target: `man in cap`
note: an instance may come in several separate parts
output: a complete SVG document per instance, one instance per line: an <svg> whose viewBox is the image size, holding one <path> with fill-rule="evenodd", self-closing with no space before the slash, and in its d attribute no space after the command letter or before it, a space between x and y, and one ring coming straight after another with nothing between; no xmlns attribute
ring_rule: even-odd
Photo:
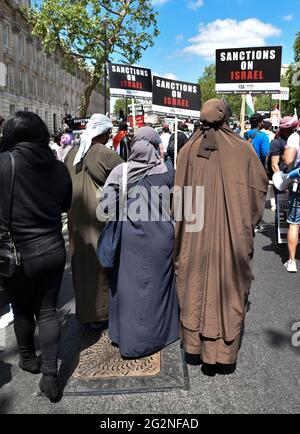
<svg viewBox="0 0 300 434"><path fill-rule="evenodd" d="M263 117L258 113L256 113L251 116L250 121L251 125L251 129L245 133L244 138L250 142L251 142L254 148L264 167L265 167L265 163L270 149L270 142L268 136L262 131L264 127Z"/></svg>
<svg viewBox="0 0 300 434"><path fill-rule="evenodd" d="M268 136L262 130L264 127L263 117L258 113L256 113L251 116L250 121L251 125L251 129L244 134L244 138L252 144L254 148L256 153L260 160L263 166L265 167L267 157L269 153L270 149L270 142ZM266 232L266 227L260 224L258 224L255 229L256 232L261 233Z"/></svg>
<svg viewBox="0 0 300 434"><path fill-rule="evenodd" d="M78 321L82 323L91 323L93 327L101 327L108 317L108 280L106 271L100 265L96 253L99 236L104 228L104 223L97 220L96 211L99 201L99 188L103 187L111 171L123 161L115 152L105 147L109 139L113 125L109 118L101 114L94 114L89 121L85 130L81 137L80 147L76 146L66 155L65 163L69 170L73 184L73 200L71 209L69 213L69 232L71 259L76 305L76 316Z"/></svg>

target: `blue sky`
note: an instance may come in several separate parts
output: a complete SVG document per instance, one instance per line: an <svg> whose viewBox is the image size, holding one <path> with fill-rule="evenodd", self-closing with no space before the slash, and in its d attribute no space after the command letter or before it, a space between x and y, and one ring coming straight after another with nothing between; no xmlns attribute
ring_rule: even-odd
<svg viewBox="0 0 300 434"><path fill-rule="evenodd" d="M202 74L204 67L214 62L214 48L225 48L272 45L283 45L283 63L287 64L293 62L293 45L297 31L300 31L300 0L287 1L279 0L152 0L153 5L158 14L158 24L161 34L156 40L154 47L147 50L138 65L151 68L153 72L163 76L175 77L180 80L195 82Z"/></svg>

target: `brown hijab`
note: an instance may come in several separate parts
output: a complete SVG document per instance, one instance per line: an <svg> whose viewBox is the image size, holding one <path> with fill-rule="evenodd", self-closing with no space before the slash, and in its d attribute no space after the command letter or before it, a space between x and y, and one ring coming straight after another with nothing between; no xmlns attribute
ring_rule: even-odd
<svg viewBox="0 0 300 434"><path fill-rule="evenodd" d="M202 123L197 138L198 141L200 134L200 144L198 152L198 156L202 158L210 159L211 152L219 149L220 144L224 141L224 135L234 134L228 125L228 121L232 113L225 101L217 99L211 99L204 104L201 113L200 119Z"/></svg>

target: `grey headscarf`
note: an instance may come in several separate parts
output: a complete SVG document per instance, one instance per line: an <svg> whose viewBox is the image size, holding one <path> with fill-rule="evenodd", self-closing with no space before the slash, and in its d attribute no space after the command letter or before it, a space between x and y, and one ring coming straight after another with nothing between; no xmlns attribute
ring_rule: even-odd
<svg viewBox="0 0 300 434"><path fill-rule="evenodd" d="M128 160L127 181L128 185L136 184L142 179L147 176L167 173L168 170L166 165L161 160L159 153L159 146L161 142L160 136L158 134L152 127L141 127L134 136L132 150ZM122 176L122 163L112 171L106 182L105 186L120 184Z"/></svg>

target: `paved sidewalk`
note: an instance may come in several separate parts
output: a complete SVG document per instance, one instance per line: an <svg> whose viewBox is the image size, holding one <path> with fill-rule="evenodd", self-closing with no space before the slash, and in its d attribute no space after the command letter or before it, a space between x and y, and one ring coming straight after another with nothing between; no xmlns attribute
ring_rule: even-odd
<svg viewBox="0 0 300 434"><path fill-rule="evenodd" d="M7 335L7 348L0 348L0 413L157 413L164 414L185 412L189 414L200 413L300 413L300 347L296 348L292 346L292 324L300 321L300 274L289 275L283 268L286 252L274 252L274 246L272 242L274 214L267 209L264 220L269 224L267 234L257 234L255 264L255 277L250 298L250 310L247 317L243 342L236 373L230 376L205 377L197 367L189 367L189 372L191 389L187 391L177 390L169 392L123 395L71 397L64 397L58 404L51 404L43 397L37 396L39 376L33 376L20 370L17 365L17 355L13 327L9 327ZM64 339L64 351L67 351L68 324L70 318L74 313L74 303L71 286L70 269L66 269L59 305Z"/></svg>

